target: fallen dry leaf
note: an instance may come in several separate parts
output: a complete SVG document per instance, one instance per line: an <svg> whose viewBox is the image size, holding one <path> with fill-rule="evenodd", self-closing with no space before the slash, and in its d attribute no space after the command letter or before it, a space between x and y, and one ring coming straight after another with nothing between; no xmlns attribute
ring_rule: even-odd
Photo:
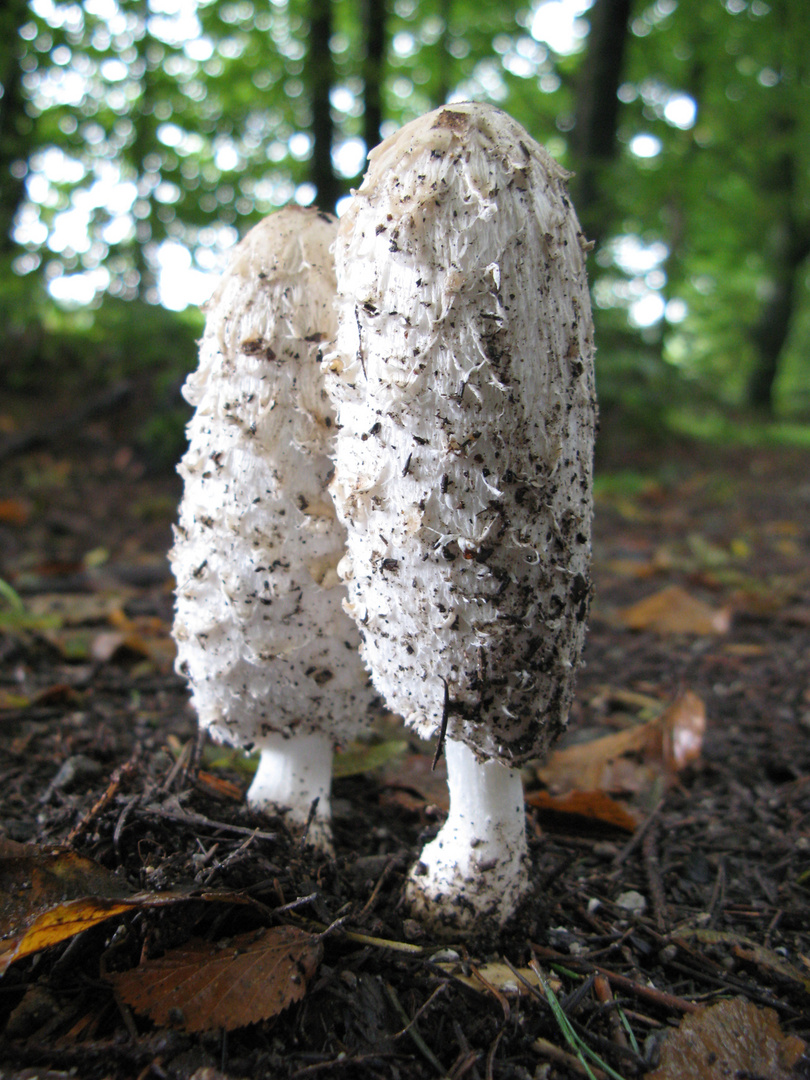
<svg viewBox="0 0 810 1080"><path fill-rule="evenodd" d="M0 976L13 963L26 956L60 943L98 924L141 905L138 900L120 901L102 898L68 901L44 912L30 922L22 933L15 934L0 943Z"/></svg>
<svg viewBox="0 0 810 1080"><path fill-rule="evenodd" d="M11 498L0 499L0 523L16 526L24 526L28 521L31 515L31 506L29 502L22 500Z"/></svg>
<svg viewBox="0 0 810 1080"><path fill-rule="evenodd" d="M727 634L731 621L731 612L729 608L715 608L694 597L678 586L671 586L615 613L620 624L631 630L650 630L662 635L683 634L698 636Z"/></svg>
<svg viewBox="0 0 810 1080"><path fill-rule="evenodd" d="M0 839L0 974L15 960L64 940L131 907L131 889L102 866L65 848L41 849Z"/></svg>
<svg viewBox="0 0 810 1080"><path fill-rule="evenodd" d="M65 627L87 625L107 621L113 612L121 608L131 593L122 591L112 592L111 591L88 593L42 593L30 597L27 603L27 609L32 615L58 618L59 625Z"/></svg>
<svg viewBox="0 0 810 1080"><path fill-rule="evenodd" d="M186 901L192 897L185 893L132 893L127 884L102 866L65 848L39 848L0 838L0 976L13 963L27 956L64 941L115 916L140 908L157 907ZM244 903L246 898L234 893L196 894L197 899Z"/></svg>
<svg viewBox="0 0 810 1080"><path fill-rule="evenodd" d="M527 967L515 969L525 982L516 976L513 969L502 961L494 961L478 965L463 964L459 961L438 961L433 965L463 984L481 993L491 992L491 988L501 993L511 996L525 995L531 992L525 984L544 994L539 978L533 970ZM558 977L548 974L545 980L558 993L562 985Z"/></svg>
<svg viewBox="0 0 810 1080"><path fill-rule="evenodd" d="M31 705L31 699L27 696L0 688L0 711L7 710L17 710L27 708Z"/></svg>
<svg viewBox="0 0 810 1080"><path fill-rule="evenodd" d="M676 1031L668 1033L662 1044L660 1065L655 1071L647 1074L647 1080L726 1080L731 1077L766 1077L770 1080L787 1080L795 1075L793 1068L805 1050L805 1043L796 1036L786 1036L781 1030L776 1012L771 1009L758 1007L742 999L734 999L721 1002L686 1016Z"/></svg>
<svg viewBox="0 0 810 1080"><path fill-rule="evenodd" d="M730 947L735 956L747 962L774 972L783 978L802 984L806 993L810 993L810 978L774 951L748 938L729 931L722 931L706 928L693 928L685 927L678 930L675 936L683 939L699 941L704 944L718 945Z"/></svg>
<svg viewBox="0 0 810 1080"><path fill-rule="evenodd" d="M194 780L195 787L214 797L224 801L230 801L241 802L245 793L242 787L224 778L203 770L199 770Z"/></svg>
<svg viewBox="0 0 810 1080"><path fill-rule="evenodd" d="M553 795L546 791L536 791L526 794L526 803L541 810L598 821L632 833L637 828L637 820L623 805L601 791L575 791L559 796Z"/></svg>
<svg viewBox="0 0 810 1080"><path fill-rule="evenodd" d="M219 1029L233 1030L274 1016L305 995L307 983L319 966L323 950L320 937L291 926L281 926L234 937L223 942L192 941L158 959L147 961L138 968L112 976L113 982L122 999L138 1012L145 1013L158 1025L181 1027L191 1033Z"/></svg>
<svg viewBox="0 0 810 1080"><path fill-rule="evenodd" d="M380 743L370 744L359 742L353 742L335 755L333 774L335 778L343 778L362 774L392 764L408 750L408 740L392 739Z"/></svg>
<svg viewBox="0 0 810 1080"><path fill-rule="evenodd" d="M658 717L648 722L584 743L552 751L543 765L537 768L537 776L544 784L558 793L569 791L637 791L649 784L651 777L663 776L668 777L699 757L706 726L705 707L701 699L691 692L686 692Z"/></svg>
<svg viewBox="0 0 810 1080"><path fill-rule="evenodd" d="M394 806L413 811L423 810L426 805L433 805L447 810L449 803L447 785L446 763L443 756L433 769L433 755L417 752L408 754L399 760L391 763L384 771L384 787L381 793L381 801L383 805Z"/></svg>

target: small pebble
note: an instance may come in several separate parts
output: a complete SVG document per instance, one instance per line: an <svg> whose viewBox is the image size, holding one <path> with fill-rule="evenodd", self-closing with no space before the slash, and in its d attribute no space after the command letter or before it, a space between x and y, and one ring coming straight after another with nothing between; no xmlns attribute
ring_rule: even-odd
<svg viewBox="0 0 810 1080"><path fill-rule="evenodd" d="M635 915L642 915L647 906L646 898L634 890L630 890L621 894L615 901L616 906Z"/></svg>

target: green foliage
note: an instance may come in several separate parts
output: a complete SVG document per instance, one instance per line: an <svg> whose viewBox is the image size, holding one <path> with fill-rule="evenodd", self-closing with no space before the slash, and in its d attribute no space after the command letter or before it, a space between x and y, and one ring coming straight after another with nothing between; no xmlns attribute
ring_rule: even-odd
<svg viewBox="0 0 810 1080"><path fill-rule="evenodd" d="M189 279L219 269L231 245L255 220L293 198L311 199L313 82L309 69L311 0L198 0L191 26L157 0L7 0L0 13L0 232L14 236L0 251L0 310L7 367L0 380L25 389L45 372L70 382L107 380L146 371L154 401L165 405L183 372L193 363L199 315L158 309L163 244L181 245L189 256L176 272ZM743 402L769 347L779 352L773 400L780 414L800 418L810 411L810 276L810 26L804 0L636 0L629 31L616 158L603 164L597 206L600 246L591 262L597 324L600 393L604 417L623 415L651 437L661 431L674 402L711 399L728 408ZM541 0L510 0L494 5L462 0L387 0L384 55L379 63L366 59L367 6L384 0L332 0L334 168L343 191L360 178L366 81L380 80L384 133L455 95L488 99L508 110L569 167L576 168L570 138L589 43L557 53L544 38ZM167 406L143 431L144 440L168 457L183 419ZM53 298L72 294L89 302L70 309ZM650 157L639 151L639 135L658 140Z"/></svg>

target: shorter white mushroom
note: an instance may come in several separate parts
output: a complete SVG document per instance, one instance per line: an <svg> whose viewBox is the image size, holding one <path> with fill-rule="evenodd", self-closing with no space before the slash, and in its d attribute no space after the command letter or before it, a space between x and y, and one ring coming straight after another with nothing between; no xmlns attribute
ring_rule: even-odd
<svg viewBox="0 0 810 1080"><path fill-rule="evenodd" d="M493 106L465 103L444 107L405 126L371 153L369 171L340 223L336 251L340 327L327 385L338 406L336 469L332 489L340 518L348 527L347 555L341 564L366 663L387 703L425 737L438 735L447 752L451 814L437 837L425 849L407 887L413 911L429 921L468 927L481 917L504 922L529 886L520 764L543 754L565 726L583 641L590 591L591 464L595 422L592 325L582 235L565 190L565 172L517 123Z"/></svg>
<svg viewBox="0 0 810 1080"><path fill-rule="evenodd" d="M328 845L333 744L354 734L366 718L374 693L357 652L358 631L341 606L346 593L335 571L346 541L327 490L332 467L328 452L335 431L333 410L323 388L320 349L335 333L333 260L334 218L292 206L273 214L251 230L237 248L209 305L198 370L188 377L183 393L196 410L188 427L189 447L179 467L185 485L171 561L177 583L174 633L178 650L177 669L188 678L199 722L219 741L261 750L258 770L247 797L253 807L283 809L291 826L302 830L316 805L307 838L325 849Z"/></svg>

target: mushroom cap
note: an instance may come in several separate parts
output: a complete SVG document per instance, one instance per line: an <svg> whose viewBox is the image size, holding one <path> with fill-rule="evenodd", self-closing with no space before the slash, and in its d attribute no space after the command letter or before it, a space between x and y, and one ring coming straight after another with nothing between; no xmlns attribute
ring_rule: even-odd
<svg viewBox="0 0 810 1080"><path fill-rule="evenodd" d="M348 607L361 629L363 657L388 704L427 738L447 723L447 735L463 741L480 756L515 765L543 753L565 725L584 637L590 594L591 467L596 416L592 323L584 254L587 247L565 189L566 172L509 116L488 104L449 105L408 124L371 153L368 174L339 225L336 253L339 323L335 353L327 358L328 389L337 404L339 433L332 490L339 516L348 528L347 555L339 567L349 589Z"/></svg>
<svg viewBox="0 0 810 1080"><path fill-rule="evenodd" d="M346 593L334 569L344 551L345 529L338 523L327 488L332 466L328 453L334 433L334 411L324 391L320 349L335 336L334 273L330 249L335 237L335 219L314 210L288 206L255 225L238 246L209 304L198 369L189 376L182 392L196 410L188 426L189 447L180 464L184 493L170 558L177 583L174 634L178 649L177 669L188 677L200 722L219 740L250 747L267 732L302 733L328 731L335 742L351 734L362 722L374 692L357 653L358 631L341 606Z"/></svg>

